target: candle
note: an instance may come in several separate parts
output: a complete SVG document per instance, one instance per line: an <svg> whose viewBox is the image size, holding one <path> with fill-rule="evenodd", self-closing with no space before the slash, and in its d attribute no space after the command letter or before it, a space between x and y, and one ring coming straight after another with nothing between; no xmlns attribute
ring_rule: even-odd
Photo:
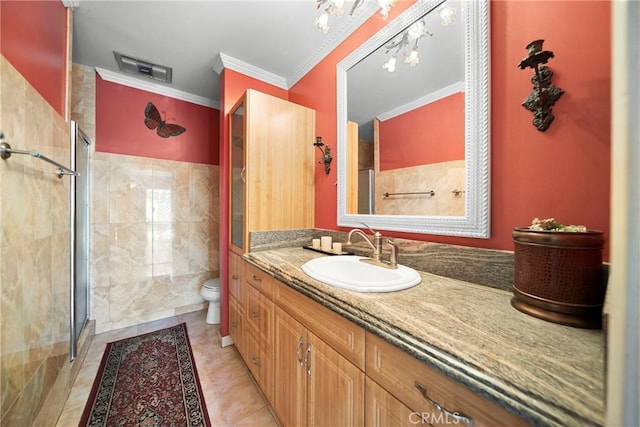
<svg viewBox="0 0 640 427"><path fill-rule="evenodd" d="M312 247L315 249L320 249L321 245L320 240L319 238L316 238L312 239Z"/></svg>
<svg viewBox="0 0 640 427"><path fill-rule="evenodd" d="M334 242L332 248L333 246L333 252L338 253L342 253L342 243L338 242Z"/></svg>
<svg viewBox="0 0 640 427"><path fill-rule="evenodd" d="M330 252L332 248L332 237L330 236L322 236L321 239L321 249L324 251Z"/></svg>

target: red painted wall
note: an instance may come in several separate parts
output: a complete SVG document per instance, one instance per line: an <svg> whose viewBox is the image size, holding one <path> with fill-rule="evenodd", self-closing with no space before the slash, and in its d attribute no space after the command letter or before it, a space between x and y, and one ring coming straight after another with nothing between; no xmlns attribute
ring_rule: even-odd
<svg viewBox="0 0 640 427"><path fill-rule="evenodd" d="M219 149L218 145L219 129L219 114L218 110L106 81L96 75L96 151L170 160L219 165ZM145 108L148 102L152 102L166 121L187 128L185 133L167 138L160 137L155 130L148 129L145 125Z"/></svg>
<svg viewBox="0 0 640 427"><path fill-rule="evenodd" d="M286 100L288 95L286 90L279 88L229 69L224 69L220 77L220 97L221 101L220 110L220 166L219 184L220 198L220 238L219 245L221 296L221 336L229 335L228 322L228 261L229 239L229 175L229 167L228 163L229 155L229 112L247 89L254 89Z"/></svg>
<svg viewBox="0 0 640 427"><path fill-rule="evenodd" d="M67 37L68 17L67 10L60 1L21 1L1 0L0 5L0 52L23 76L61 116L65 116L66 110L67 51Z"/></svg>
<svg viewBox="0 0 640 427"><path fill-rule="evenodd" d="M586 225L590 228L604 230L608 241L610 220L610 84L610 25L611 5L610 1L548 1L491 1L491 238L477 239L389 232L390 235L428 241L513 251L512 234L513 227L528 225L533 217L554 217L562 222ZM374 16L292 88L289 99L317 110L317 133L333 147L336 136L336 98L335 65L385 23ZM517 65L527 54L525 47L529 42L541 38L545 40L544 48L553 51L555 56L548 64L554 73L552 82L566 92L554 107L555 121L546 132L540 132L531 123L533 114L520 105L531 91L531 70L520 70ZM335 167L328 176L319 167L316 173L316 227L337 230ZM389 19L397 16L399 8L394 8ZM605 259L608 259L608 244L605 248ZM407 2L400 2L398 6L405 7Z"/></svg>
<svg viewBox="0 0 640 427"><path fill-rule="evenodd" d="M402 168L465 159L465 127L464 118L465 98L463 92L449 96L379 123L379 139L380 167L382 171Z"/></svg>

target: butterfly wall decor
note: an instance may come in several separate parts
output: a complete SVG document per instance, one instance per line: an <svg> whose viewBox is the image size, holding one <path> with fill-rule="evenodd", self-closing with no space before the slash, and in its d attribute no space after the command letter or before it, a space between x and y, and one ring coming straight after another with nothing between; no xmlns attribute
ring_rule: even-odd
<svg viewBox="0 0 640 427"><path fill-rule="evenodd" d="M163 138L167 138L179 135L185 132L187 129L176 124L168 123L162 119L158 110L150 101L148 103L145 109L145 118L144 122L147 128L152 130L155 129L158 135Z"/></svg>

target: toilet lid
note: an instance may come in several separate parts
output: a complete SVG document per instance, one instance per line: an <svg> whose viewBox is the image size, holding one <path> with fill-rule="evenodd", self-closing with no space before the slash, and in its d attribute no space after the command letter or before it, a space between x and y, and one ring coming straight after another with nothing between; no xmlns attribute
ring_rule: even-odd
<svg viewBox="0 0 640 427"><path fill-rule="evenodd" d="M204 287L208 289L212 289L216 290L220 288L219 279L220 278L214 278L216 279L211 279L207 280L204 284Z"/></svg>

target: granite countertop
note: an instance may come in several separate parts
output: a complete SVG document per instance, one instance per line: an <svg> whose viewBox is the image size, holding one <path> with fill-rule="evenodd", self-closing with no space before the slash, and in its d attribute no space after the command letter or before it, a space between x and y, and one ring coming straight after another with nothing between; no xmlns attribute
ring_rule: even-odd
<svg viewBox="0 0 640 427"><path fill-rule="evenodd" d="M572 328L540 320L515 310L510 304L511 292L428 273L421 272L422 282L411 289L387 293L359 293L326 285L306 275L299 267L307 261L324 255L297 247L246 253L244 258L288 285L388 341L502 406L510 409L536 425L563 426L604 425L604 336L602 331Z"/></svg>

